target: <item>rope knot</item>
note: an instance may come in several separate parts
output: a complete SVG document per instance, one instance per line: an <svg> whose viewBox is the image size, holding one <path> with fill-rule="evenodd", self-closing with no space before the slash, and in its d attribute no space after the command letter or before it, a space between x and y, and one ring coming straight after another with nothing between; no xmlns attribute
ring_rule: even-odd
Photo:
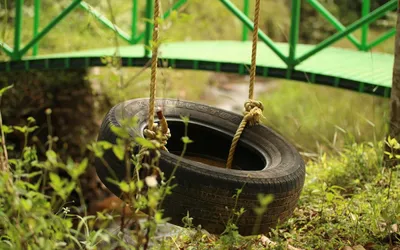
<svg viewBox="0 0 400 250"><path fill-rule="evenodd" d="M151 141L156 147L156 148L160 148L164 150L167 150L165 146L166 145L168 140L171 136L171 134L169 128L167 130L164 134L162 130L162 127L157 124L158 123L153 123L153 126L151 130L150 129L146 129L144 130L144 134L145 138Z"/></svg>
<svg viewBox="0 0 400 250"><path fill-rule="evenodd" d="M263 104L259 101L250 99L249 100L245 102L244 106L245 108L244 115L246 120L251 126L259 124L264 108Z"/></svg>
<svg viewBox="0 0 400 250"><path fill-rule="evenodd" d="M171 136L170 130L168 126L167 122L160 108L157 108L157 116L159 119L160 125L157 123L149 123L154 125L144 130L144 136L151 141L152 141L156 148L160 148L166 151L168 151L166 147L164 146L166 145L168 140Z"/></svg>

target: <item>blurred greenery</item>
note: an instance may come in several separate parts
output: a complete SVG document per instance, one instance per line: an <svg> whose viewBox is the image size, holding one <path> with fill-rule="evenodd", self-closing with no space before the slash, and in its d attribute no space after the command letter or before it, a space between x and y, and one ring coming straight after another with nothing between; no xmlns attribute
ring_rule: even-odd
<svg viewBox="0 0 400 250"><path fill-rule="evenodd" d="M316 153L323 150L334 152L340 149L344 138L351 137L360 142L375 138L381 139L385 133L388 107L387 100L338 89L283 80L273 79L277 87L260 95L268 108L265 112L266 123L295 143L302 151ZM189 40L240 39L242 31L242 24L220 4L215 0L190 0L177 13L163 23L160 34L161 38L170 41ZM62 21L47 35L40 42L39 54L107 47L115 47L114 33L107 29L90 14L78 8ZM95 91L105 104L100 116L106 112L108 107L124 100L148 96L150 69L130 68L114 69L105 67L92 69L88 75ZM203 102L208 102L205 91L214 72L160 69L157 96L186 99ZM287 41L290 27L290 0L281 1L263 0L260 18L261 28L275 41ZM304 43L316 43L337 31L305 1L303 1L300 34L300 41ZM319 1L346 26L360 17L362 0L352 1L338 0L334 1L323 0ZM132 1L112 0L112 10L116 24L129 33L131 25L131 13ZM42 0L42 14L40 19L41 29L71 2L67 0L54 1ZM9 25L0 29L2 39L11 45L13 40L13 12L6 13L2 7L7 2L9 10L14 6L12 1L0 2L0 20L6 20ZM22 38L24 44L32 38L33 14L33 1L25 1ZM370 42L394 25L394 12L372 24L369 34ZM88 0L87 2L107 17L111 18L110 10L106 0ZM376 47L373 51L393 53L394 37ZM139 13L138 32L144 31L144 11L145 1L139 1ZM353 45L345 38L333 44L335 46L354 49ZM176 0L162 0L162 12L166 11ZM373 10L387 1L375 0L370 6ZM243 0L232 0L241 9ZM360 39L362 33L358 29L353 35ZM126 46L128 43L119 38L119 46ZM250 19L254 8L250 7Z"/></svg>
<svg viewBox="0 0 400 250"><path fill-rule="evenodd" d="M308 153L339 152L345 142L353 142L378 141L385 137L385 131L387 130L389 106L389 100L384 98L370 95L357 93L344 90L298 82L285 80L279 82L279 87L274 92L262 94L259 99L264 103L265 108L264 113L265 118L265 123L273 128L289 139L299 148L303 151Z"/></svg>

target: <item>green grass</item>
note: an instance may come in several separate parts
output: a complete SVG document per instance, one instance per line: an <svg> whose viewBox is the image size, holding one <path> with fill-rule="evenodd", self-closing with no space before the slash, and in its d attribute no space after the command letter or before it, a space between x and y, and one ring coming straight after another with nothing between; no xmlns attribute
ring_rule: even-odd
<svg viewBox="0 0 400 250"><path fill-rule="evenodd" d="M269 126L278 131L292 142L302 151L309 153L317 153L326 151L333 152L339 152L344 142L349 139L353 139L357 142L374 141L381 140L385 135L388 120L389 104L388 99L373 96L330 87L320 86L310 84L284 80L277 83L279 87L274 91L270 93L261 94L260 99L265 106L264 113L265 118L264 122Z"/></svg>
<svg viewBox="0 0 400 250"><path fill-rule="evenodd" d="M388 235L393 224L398 224L400 220L400 207L396 201L400 196L399 181L399 171L394 171L390 185L390 171L382 167L383 143L363 143L359 144L351 143L347 144L339 157L328 157L324 155L316 162L310 162L307 166L307 176L305 186L299 204L292 218L281 228L275 232L275 240L282 240L305 249L339 249L346 245L355 246L353 245L373 246L373 249L390 249Z"/></svg>

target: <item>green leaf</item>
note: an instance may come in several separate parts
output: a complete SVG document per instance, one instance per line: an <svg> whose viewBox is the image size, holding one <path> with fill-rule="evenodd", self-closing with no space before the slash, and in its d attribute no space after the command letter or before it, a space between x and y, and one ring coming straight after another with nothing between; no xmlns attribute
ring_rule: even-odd
<svg viewBox="0 0 400 250"><path fill-rule="evenodd" d="M49 162L53 164L57 164L57 155L53 150L49 150L46 152L46 156Z"/></svg>
<svg viewBox="0 0 400 250"><path fill-rule="evenodd" d="M133 117L129 117L121 120L120 122L122 126L120 127L127 128L131 128L137 126L138 121L138 117L136 116L131 116Z"/></svg>
<svg viewBox="0 0 400 250"><path fill-rule="evenodd" d="M115 180L108 177L106 177L106 181L113 184L117 186L119 186L119 182Z"/></svg>
<svg viewBox="0 0 400 250"><path fill-rule="evenodd" d="M145 147L151 149L155 149L155 145L149 140L145 138L140 137L136 137L135 140L137 143L143 147Z"/></svg>
<svg viewBox="0 0 400 250"><path fill-rule="evenodd" d="M123 128L115 126L112 126L111 129L112 132L116 135L121 138L129 138L130 136L127 130Z"/></svg>
<svg viewBox="0 0 400 250"><path fill-rule="evenodd" d="M160 224L164 222L166 221L164 219L163 221L163 216L162 212L158 211L157 211L154 216L154 219L156 223Z"/></svg>
<svg viewBox="0 0 400 250"><path fill-rule="evenodd" d="M22 133L26 133L27 129L27 127L15 126L13 126L14 129Z"/></svg>
<svg viewBox="0 0 400 250"><path fill-rule="evenodd" d="M63 220L64 227L68 229L72 228L73 224L71 220Z"/></svg>
<svg viewBox="0 0 400 250"><path fill-rule="evenodd" d="M1 96L8 90L14 87L12 86L14 85L10 85L5 87L1 89L0 90L0 96Z"/></svg>
<svg viewBox="0 0 400 250"><path fill-rule="evenodd" d="M185 136L181 138L183 139L182 140L184 144L188 144L194 142L190 139L188 138L190 137Z"/></svg>
<svg viewBox="0 0 400 250"><path fill-rule="evenodd" d="M107 150L107 149L111 149L113 145L113 144L107 141L99 141L98 144L100 146L104 149Z"/></svg>
<svg viewBox="0 0 400 250"><path fill-rule="evenodd" d="M121 190L124 192L128 193L130 189L128 184L124 181L119 184Z"/></svg>
<svg viewBox="0 0 400 250"><path fill-rule="evenodd" d="M3 132L6 134L12 133L14 131L11 126L9 126L3 125L2 128Z"/></svg>
<svg viewBox="0 0 400 250"><path fill-rule="evenodd" d="M28 117L27 119L28 123L34 123L37 121L32 117Z"/></svg>
<svg viewBox="0 0 400 250"><path fill-rule="evenodd" d="M273 201L273 195L269 194L265 195L261 194L257 194L257 197L261 206L264 207L265 207Z"/></svg>
<svg viewBox="0 0 400 250"><path fill-rule="evenodd" d="M334 194L329 192L327 193L326 194L326 199L329 203L330 202L333 200L334 196Z"/></svg>
<svg viewBox="0 0 400 250"><path fill-rule="evenodd" d="M27 173L22 176L26 177L25 176L28 178L33 178L43 173L41 172L43 171L34 171L36 172Z"/></svg>
<svg viewBox="0 0 400 250"><path fill-rule="evenodd" d="M123 160L124 158L125 149L123 145L114 145L112 149L113 149L114 154L116 155L119 160Z"/></svg>
<svg viewBox="0 0 400 250"><path fill-rule="evenodd" d="M397 143L397 142L396 138L391 138L390 140L389 138L389 143L392 147L396 145Z"/></svg>
<svg viewBox="0 0 400 250"><path fill-rule="evenodd" d="M185 124L187 125L189 122L189 116L181 116L183 115L180 116L182 120L184 123Z"/></svg>
<svg viewBox="0 0 400 250"><path fill-rule="evenodd" d="M37 185L41 183L36 183L36 185L30 184L32 183L27 182L26 185L26 186L32 190L37 191L39 189L39 185Z"/></svg>
<svg viewBox="0 0 400 250"><path fill-rule="evenodd" d="M65 200L68 197L75 188L76 187L76 183L74 182L68 182L68 183L63 190L64 191L62 196Z"/></svg>
<svg viewBox="0 0 400 250"><path fill-rule="evenodd" d="M62 182L59 176L56 174L52 172L49 173L50 180L53 184L57 186L61 186Z"/></svg>
<svg viewBox="0 0 400 250"><path fill-rule="evenodd" d="M104 153L103 149L101 147L98 143L92 143L92 145L87 145L87 147L90 151L94 152L95 156L99 158L102 158ZM111 144L111 146L110 149L112 146Z"/></svg>
<svg viewBox="0 0 400 250"><path fill-rule="evenodd" d="M260 215L264 214L266 209L262 207L257 207L253 208L254 212L258 215Z"/></svg>
<svg viewBox="0 0 400 250"><path fill-rule="evenodd" d="M80 171L78 171L80 175L81 174L85 172L86 168L88 165L88 159L86 158L84 158L80 164L79 164L77 169Z"/></svg>
<svg viewBox="0 0 400 250"><path fill-rule="evenodd" d="M131 181L129 184L129 187L131 191L135 191L136 189L136 187L135 182Z"/></svg>
<svg viewBox="0 0 400 250"><path fill-rule="evenodd" d="M36 126L32 126L34 127L29 127L27 128L27 132L30 133L34 131L38 128L40 127Z"/></svg>
<svg viewBox="0 0 400 250"><path fill-rule="evenodd" d="M87 167L88 163L88 159L86 158L84 158L80 164L79 164L76 168L74 164L70 164L66 165L69 166L68 171L73 180L77 180L81 174L82 175L84 173Z"/></svg>
<svg viewBox="0 0 400 250"><path fill-rule="evenodd" d="M326 182L323 182L322 186L322 190L325 192L327 190L327 186Z"/></svg>
<svg viewBox="0 0 400 250"><path fill-rule="evenodd" d="M30 211L32 207L32 201L28 199L22 199L20 200L22 207L25 209L23 210Z"/></svg>
<svg viewBox="0 0 400 250"><path fill-rule="evenodd" d="M144 182L142 180L138 180L137 182L137 186L140 191L144 186Z"/></svg>

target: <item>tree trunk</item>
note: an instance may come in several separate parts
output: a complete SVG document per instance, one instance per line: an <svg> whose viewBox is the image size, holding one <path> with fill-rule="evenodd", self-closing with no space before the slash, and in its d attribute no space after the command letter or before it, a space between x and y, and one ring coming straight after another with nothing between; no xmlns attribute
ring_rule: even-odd
<svg viewBox="0 0 400 250"><path fill-rule="evenodd" d="M393 69L393 76L391 94L390 106L391 106L389 134L393 139L393 137L400 141L400 0L398 2L396 31L395 44L394 64Z"/></svg>

